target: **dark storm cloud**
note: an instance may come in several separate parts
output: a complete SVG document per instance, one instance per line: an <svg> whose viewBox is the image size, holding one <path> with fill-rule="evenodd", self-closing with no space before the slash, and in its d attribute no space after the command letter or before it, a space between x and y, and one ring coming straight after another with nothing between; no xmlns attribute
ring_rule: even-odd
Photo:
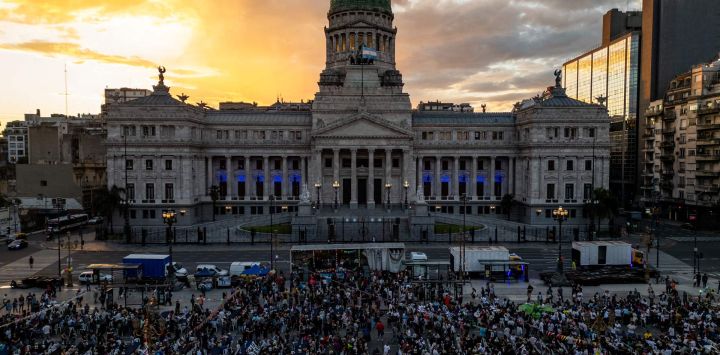
<svg viewBox="0 0 720 355"><path fill-rule="evenodd" d="M425 92L435 89L441 92L451 87L465 91L471 96L474 91L485 92L492 90L514 90L526 92L540 89L552 83L551 70L560 66L562 62L594 47L601 41L602 14L613 8L625 8L626 0L551 0L533 1L525 0L413 1L394 1L398 30L398 61L408 83L407 92L420 89ZM538 72L528 73L524 63L532 62ZM518 63L517 73L507 67L506 63ZM494 77L493 72L507 76L502 81ZM418 101L426 98L414 97ZM472 75L472 82L467 82Z"/></svg>

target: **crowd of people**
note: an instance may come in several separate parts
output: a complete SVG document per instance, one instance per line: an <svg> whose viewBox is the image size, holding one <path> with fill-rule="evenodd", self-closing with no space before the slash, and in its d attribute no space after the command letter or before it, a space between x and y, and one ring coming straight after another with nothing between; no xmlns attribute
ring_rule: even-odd
<svg viewBox="0 0 720 355"><path fill-rule="evenodd" d="M39 296L31 293L15 299L5 297L0 315L0 354L362 354L533 354L556 353L579 354L636 354L718 353L718 325L720 310L710 292L701 297L680 296L673 288L658 293L649 285L647 297L635 291L621 297L610 293L583 294L582 287L574 287L566 296L561 289L528 290L529 304L521 304L496 296L494 284L489 282L463 299L439 284L428 289L428 283L413 282L409 274L372 273L368 275L346 271L342 279L312 275L305 277L290 276L288 281L280 274L245 281L222 294L222 303L209 307L202 292L185 300L176 296L170 306L156 307L157 297L144 297L142 306L125 306L101 297L89 297L84 288L69 301L57 303L50 288ZM31 304L37 304L36 310L27 307Z"/></svg>

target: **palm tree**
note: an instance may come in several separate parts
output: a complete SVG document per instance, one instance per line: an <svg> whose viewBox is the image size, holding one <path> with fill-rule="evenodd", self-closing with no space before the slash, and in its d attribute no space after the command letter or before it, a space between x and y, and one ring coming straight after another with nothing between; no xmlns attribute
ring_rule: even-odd
<svg viewBox="0 0 720 355"><path fill-rule="evenodd" d="M511 216L512 209L516 203L513 194L505 194L502 198L501 203L501 207L506 214L508 221L510 218L510 214Z"/></svg>
<svg viewBox="0 0 720 355"><path fill-rule="evenodd" d="M109 189L101 189L95 196L94 205L98 206L98 212L106 217L112 232L114 230L113 221L113 214L122 204L124 200L125 190L114 185Z"/></svg>

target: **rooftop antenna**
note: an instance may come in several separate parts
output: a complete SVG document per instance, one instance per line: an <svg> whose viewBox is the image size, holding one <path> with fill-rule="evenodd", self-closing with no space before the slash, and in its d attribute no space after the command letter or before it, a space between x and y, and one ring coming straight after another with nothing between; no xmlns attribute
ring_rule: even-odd
<svg viewBox="0 0 720 355"><path fill-rule="evenodd" d="M68 97L69 95L68 90L67 71L67 65L65 62L64 69L64 85L65 89L64 93L65 99L65 116L67 119L68 115Z"/></svg>

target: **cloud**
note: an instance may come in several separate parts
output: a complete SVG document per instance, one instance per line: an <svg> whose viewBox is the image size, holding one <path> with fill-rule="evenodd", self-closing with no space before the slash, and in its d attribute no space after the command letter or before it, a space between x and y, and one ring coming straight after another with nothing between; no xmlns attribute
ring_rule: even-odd
<svg viewBox="0 0 720 355"><path fill-rule="evenodd" d="M156 13L167 9L168 4L161 1L143 0L104 0L100 1L92 0L3 0L5 6L0 9L0 19L14 22L34 24L57 24L66 23L83 16L85 20L92 20L94 16L103 15Z"/></svg>
<svg viewBox="0 0 720 355"><path fill-rule="evenodd" d="M50 56L67 56L79 61L90 60L112 64L118 64L145 67L153 67L157 64L142 58L103 54L95 51L83 48L77 44L68 42L61 42L32 41L30 42L7 44L0 44L0 49L9 50L33 52Z"/></svg>

